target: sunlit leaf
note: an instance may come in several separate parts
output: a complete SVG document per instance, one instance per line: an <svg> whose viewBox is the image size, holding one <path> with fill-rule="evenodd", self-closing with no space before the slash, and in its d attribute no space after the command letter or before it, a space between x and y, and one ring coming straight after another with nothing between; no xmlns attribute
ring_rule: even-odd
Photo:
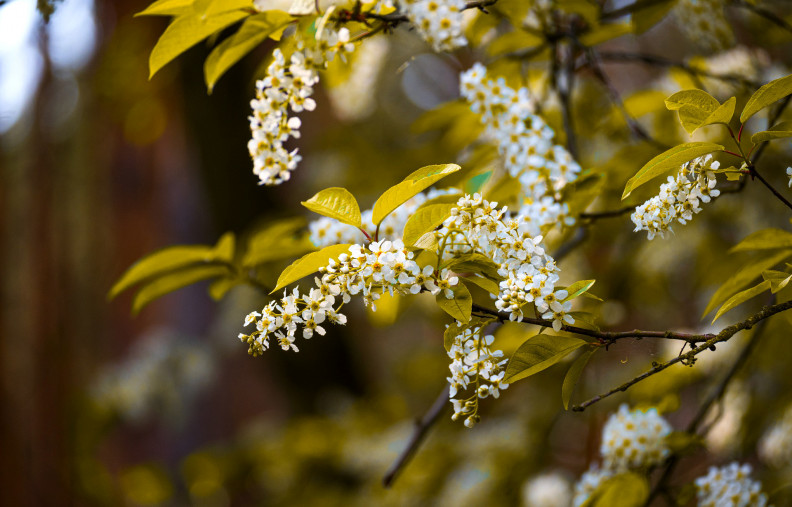
<svg viewBox="0 0 792 507"><path fill-rule="evenodd" d="M316 272L322 267L327 265L331 259L337 259L339 255L349 250L350 244L342 244L338 245L330 245L318 251L309 253L294 262L283 270L277 281L277 286L272 290L271 294L288 285L304 277Z"/></svg>
<svg viewBox="0 0 792 507"><path fill-rule="evenodd" d="M792 74L770 82L764 85L760 88L750 97L743 110L739 120L743 123L759 111L771 105L780 99L792 93Z"/></svg>
<svg viewBox="0 0 792 507"><path fill-rule="evenodd" d="M178 16L190 11L191 11L194 0L158 0L149 5L146 9L134 15L136 16L159 15L170 16Z"/></svg>
<svg viewBox="0 0 792 507"><path fill-rule="evenodd" d="M586 350L575 360L565 376L562 386L562 402L565 410L568 410L571 398L578 383L585 367L593 354L600 349L596 348L591 348Z"/></svg>
<svg viewBox="0 0 792 507"><path fill-rule="evenodd" d="M456 204L429 204L421 207L410 216L405 225L403 233L403 241L406 246L413 246L417 240L426 233L432 231L437 227L442 224Z"/></svg>
<svg viewBox="0 0 792 507"><path fill-rule="evenodd" d="M771 283L771 292L774 294L785 288L792 279L792 274L781 271L771 270L762 272L763 279Z"/></svg>
<svg viewBox="0 0 792 507"><path fill-rule="evenodd" d="M451 299L446 298L443 290L436 295L436 301L439 307L458 321L465 323L470 321L472 309L472 297L466 286L461 283L453 287L454 297Z"/></svg>
<svg viewBox="0 0 792 507"><path fill-rule="evenodd" d="M566 288L568 295L564 301L575 299L585 293L595 284L596 280L582 280L574 283L567 287Z"/></svg>
<svg viewBox="0 0 792 507"><path fill-rule="evenodd" d="M776 139L792 137L792 121L784 121L767 130L756 133L751 137L751 141L755 144Z"/></svg>
<svg viewBox="0 0 792 507"><path fill-rule="evenodd" d="M242 265L246 267L253 267L268 262L296 257L316 248L310 242L306 234L297 234L305 225L305 220L301 218L291 218L283 220L278 220L270 223L250 237L245 254L242 258Z"/></svg>
<svg viewBox="0 0 792 507"><path fill-rule="evenodd" d="M769 289L770 289L771 285L770 281L764 281L759 284L751 288L738 293L731 297L718 311L712 321L713 323L721 316L728 311L748 300L759 295Z"/></svg>
<svg viewBox="0 0 792 507"><path fill-rule="evenodd" d="M792 248L792 233L780 229L768 228L752 233L735 246L731 248L730 252L734 252L752 250L775 249L782 248Z"/></svg>
<svg viewBox="0 0 792 507"><path fill-rule="evenodd" d="M252 16L246 19L238 31L214 48L206 60L204 66L204 75L207 88L211 92L215 84L228 69L274 33L280 30L289 24L293 18L285 12L274 10Z"/></svg>
<svg viewBox="0 0 792 507"><path fill-rule="evenodd" d="M444 347L446 351L450 351L454 343L456 337L463 332L468 328L468 326L456 321L449 325L444 332Z"/></svg>
<svg viewBox="0 0 792 507"><path fill-rule="evenodd" d="M141 309L154 300L164 295L192 284L208 279L224 276L228 274L228 269L223 266L213 266L198 266L188 267L178 271L164 275L155 279L141 288L134 297L132 310L133 314L139 313Z"/></svg>
<svg viewBox="0 0 792 507"><path fill-rule="evenodd" d="M665 17L676 4L678 0L661 0L660 2L654 3L646 3L646 7L636 10L632 15L631 19L633 26L634 34L639 35L644 33L662 21Z"/></svg>
<svg viewBox="0 0 792 507"><path fill-rule="evenodd" d="M524 51L533 47L539 46L544 43L544 39L537 35L521 30L510 31L496 38L488 45L487 50L488 55L492 56L496 56L519 51Z"/></svg>
<svg viewBox="0 0 792 507"><path fill-rule="evenodd" d="M665 100L666 107L672 111L681 109L686 106L691 107L706 112L706 116L715 110L721 105L711 94L699 89L692 89L690 90L684 90L673 94Z"/></svg>
<svg viewBox="0 0 792 507"><path fill-rule="evenodd" d="M622 200L629 196L631 192L648 181L673 169L678 169L682 164L700 156L717 151L722 151L724 147L718 144L706 142L693 142L679 145L668 150L655 157L646 164L627 182L624 192L622 196Z"/></svg>
<svg viewBox="0 0 792 507"><path fill-rule="evenodd" d="M386 190L378 199L373 208L372 220L375 226L376 226L389 214L405 202L444 177L461 169L457 164L440 164L425 167L413 172L400 183Z"/></svg>
<svg viewBox="0 0 792 507"><path fill-rule="evenodd" d="M538 334L525 342L517 349L508 362L504 379L505 383L512 383L537 373L555 364L578 348L586 344L585 340L564 336L553 336L542 334Z"/></svg>
<svg viewBox="0 0 792 507"><path fill-rule="evenodd" d="M481 276L471 276L461 279L465 282L469 282L474 284L491 294L498 295L500 292L499 284L493 280L489 278Z"/></svg>
<svg viewBox="0 0 792 507"><path fill-rule="evenodd" d="M124 290L154 277L162 275L193 264L204 264L215 261L214 248L206 245L195 245L193 246L177 246L169 247L146 256L141 259L131 266L114 285L109 293L108 298L112 299Z"/></svg>
<svg viewBox="0 0 792 507"><path fill-rule="evenodd" d="M202 40L244 18L250 14L246 12L237 10L225 12L212 16L205 16L194 12L182 14L173 20L162 35L153 49L149 59L150 78L165 65Z"/></svg>
<svg viewBox="0 0 792 507"><path fill-rule="evenodd" d="M585 507L610 507L618 505L620 507L640 507L644 505L649 496L650 492L648 480L645 476L634 472L628 472L606 479L583 505Z"/></svg>
<svg viewBox="0 0 792 507"><path fill-rule="evenodd" d="M204 13L206 16L210 16L224 12L240 9L254 9L254 0L212 0L207 7Z"/></svg>
<svg viewBox="0 0 792 507"><path fill-rule="evenodd" d="M344 188L338 187L332 187L319 192L307 201L300 202L305 207L321 215L333 218L343 223L351 225L358 228L362 226L361 215L358 203L352 194Z"/></svg>

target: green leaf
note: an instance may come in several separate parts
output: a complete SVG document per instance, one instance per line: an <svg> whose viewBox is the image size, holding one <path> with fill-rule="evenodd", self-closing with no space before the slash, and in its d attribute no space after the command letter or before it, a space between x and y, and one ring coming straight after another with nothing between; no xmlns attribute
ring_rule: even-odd
<svg viewBox="0 0 792 507"><path fill-rule="evenodd" d="M568 295L564 301L572 300L580 296L585 293L595 284L596 280L582 280L572 284L566 288Z"/></svg>
<svg viewBox="0 0 792 507"><path fill-rule="evenodd" d="M249 17L235 34L227 38L214 49L207 58L204 65L204 75L206 84L210 94L216 83L227 70L270 36L289 24L293 18L287 13L276 10L272 10Z"/></svg>
<svg viewBox="0 0 792 507"><path fill-rule="evenodd" d="M403 241L406 246L413 246L417 240L426 233L432 231L441 224L450 215L451 209L455 208L456 204L431 204L422 206L413 213L406 222L403 233Z"/></svg>
<svg viewBox="0 0 792 507"><path fill-rule="evenodd" d="M214 260L214 248L204 245L196 245L192 246L178 246L168 247L144 257L131 266L114 285L108 295L108 299L112 299L125 290L137 284L152 278L171 272L189 265L209 263Z"/></svg>
<svg viewBox="0 0 792 507"><path fill-rule="evenodd" d="M319 251L308 253L285 268L277 280L277 285L270 294L274 293L280 289L304 277L316 272L322 267L327 265L331 259L335 259L343 253L347 253L351 244L340 244L325 247Z"/></svg>
<svg viewBox="0 0 792 507"><path fill-rule="evenodd" d="M464 187L465 193L473 195L480 192L483 187L494 173L490 170L477 175L472 177L466 182Z"/></svg>
<svg viewBox="0 0 792 507"><path fill-rule="evenodd" d="M758 277L764 271L778 264L787 258L792 254L792 250L785 250L766 257L752 259L746 266L739 270L725 282L722 284L712 297L702 315L702 318L724 302L730 297Z"/></svg>
<svg viewBox="0 0 792 507"><path fill-rule="evenodd" d="M386 190L378 199L373 208L372 220L374 225L378 226L386 216L405 202L444 177L461 169L457 164L441 164L439 165L433 165L422 168L412 173L408 176L400 183Z"/></svg>
<svg viewBox="0 0 792 507"><path fill-rule="evenodd" d="M730 249L730 253L741 251L786 248L792 248L792 233L780 229L768 228L752 233L735 246Z"/></svg>
<svg viewBox="0 0 792 507"><path fill-rule="evenodd" d="M591 348L586 350L575 360L565 376L562 387L562 402L565 410L568 410L569 405L572 396L584 369L591 357L599 348Z"/></svg>
<svg viewBox="0 0 792 507"><path fill-rule="evenodd" d="M472 297L466 286L460 282L453 288L454 296L452 299L447 299L443 290L436 295L436 302L440 308L458 321L466 324L470 321L472 309Z"/></svg>
<svg viewBox="0 0 792 507"><path fill-rule="evenodd" d="M486 291L497 296L500 292L500 288L498 283L488 278L481 276L473 276L462 278L462 280L467 283L472 283Z"/></svg>
<svg viewBox="0 0 792 507"><path fill-rule="evenodd" d="M690 89L681 91L673 94L665 100L666 108L672 111L681 109L686 106L703 111L708 115L719 107L720 103L715 98L705 91L698 89Z"/></svg>
<svg viewBox="0 0 792 507"><path fill-rule="evenodd" d="M575 350L587 343L583 340L565 336L553 336L542 334L538 334L525 342L514 352L507 365L504 381L509 384L535 374L555 364Z"/></svg>
<svg viewBox="0 0 792 507"><path fill-rule="evenodd" d="M644 505L650 494L648 479L644 476L634 472L628 472L610 478L604 481L583 505L583 507L610 507L614 506L625 507L640 507Z"/></svg>
<svg viewBox="0 0 792 507"><path fill-rule="evenodd" d="M627 22L620 22L618 23L609 23L601 25L582 35L580 38L581 43L587 46L594 46L619 37L633 33L633 27L631 23Z"/></svg>
<svg viewBox="0 0 792 507"><path fill-rule="evenodd" d="M751 141L755 144L776 139L792 137L792 121L784 121L767 130L756 133L751 137Z"/></svg>
<svg viewBox="0 0 792 507"><path fill-rule="evenodd" d="M731 97L708 116L699 126L700 127L716 124L721 124L728 125L733 117L736 104L736 97ZM697 129L694 129L689 133L692 134Z"/></svg>
<svg viewBox="0 0 792 507"><path fill-rule="evenodd" d="M230 263L234 259L235 240L235 236L233 232L228 232L223 234L214 247L212 252L213 260L218 261L225 261Z"/></svg>
<svg viewBox="0 0 792 507"><path fill-rule="evenodd" d="M679 119L683 127L691 136L699 127L720 123L728 125L734 113L736 102L736 97L729 98L722 106L714 97L702 90L692 89L675 93L665 100L666 107L670 110L678 110Z"/></svg>
<svg viewBox="0 0 792 507"><path fill-rule="evenodd" d="M444 333L444 349L449 352L454 343L456 336L457 336L466 330L469 326L461 323L461 322L456 321L447 327Z"/></svg>
<svg viewBox="0 0 792 507"><path fill-rule="evenodd" d="M307 201L300 202L305 207L321 215L333 218L343 223L351 225L358 228L362 226L360 209L356 200L352 194L344 188L338 187L332 187L319 192Z"/></svg>
<svg viewBox="0 0 792 507"><path fill-rule="evenodd" d="M622 200L629 196L633 190L654 178L672 169L679 168L682 164L700 156L717 151L722 151L724 147L718 144L706 142L693 142L679 145L664 152L656 156L646 164L627 182L624 192L622 196Z"/></svg>
<svg viewBox="0 0 792 507"><path fill-rule="evenodd" d="M701 447L703 443L702 438L698 435L680 431L673 431L664 438L664 445L675 455L679 455L688 454Z"/></svg>
<svg viewBox="0 0 792 507"><path fill-rule="evenodd" d="M133 314L138 314L147 304L164 295L179 289L203 280L228 275L228 269L223 266L196 266L186 268L182 270L164 275L152 281L141 288L134 297L132 311Z"/></svg>
<svg viewBox="0 0 792 507"><path fill-rule="evenodd" d="M792 75L777 79L766 84L760 88L750 97L743 110L740 117L740 121L744 123L752 116L762 109L766 108L778 100L792 93Z"/></svg>
<svg viewBox="0 0 792 507"><path fill-rule="evenodd" d="M651 4L644 8L638 10L634 12L631 18L635 34L639 35L644 33L660 22L667 15L677 2L677 0L661 0L659 3Z"/></svg>
<svg viewBox="0 0 792 507"><path fill-rule="evenodd" d="M786 287L792 279L792 274L781 271L771 270L762 272L763 279L771 283L771 292L774 294Z"/></svg>
<svg viewBox="0 0 792 507"><path fill-rule="evenodd" d="M199 13L192 12L183 14L174 19L157 42L149 58L150 78L165 65L202 40L219 31L248 16L247 12L238 10L230 11L207 17Z"/></svg>
<svg viewBox="0 0 792 507"><path fill-rule="evenodd" d="M194 0L158 0L151 4L144 10L135 14L135 17L140 16L154 15L177 16L185 13L191 10Z"/></svg>
<svg viewBox="0 0 792 507"><path fill-rule="evenodd" d="M500 280L501 278L498 272L499 267L489 258L481 254L475 253L471 254L463 254L451 260L447 267L456 272L469 272L482 274L494 280Z"/></svg>
<svg viewBox="0 0 792 507"><path fill-rule="evenodd" d="M209 286L208 291L211 298L216 301L220 301L228 292L232 288L242 283L238 278L232 277L223 277L212 282Z"/></svg>
<svg viewBox="0 0 792 507"><path fill-rule="evenodd" d="M298 231L305 226L305 220L301 218L289 218L289 219L274 221L250 237L247 246L247 250L242 259L242 266L249 268L268 262L295 257L315 249L305 234L299 235Z"/></svg>
<svg viewBox="0 0 792 507"><path fill-rule="evenodd" d="M712 324L722 315L728 311L748 300L759 295L767 290L771 287L771 282L766 280L751 288L738 293L731 297L718 311L713 319Z"/></svg>
<svg viewBox="0 0 792 507"><path fill-rule="evenodd" d="M228 11L240 9L254 9L254 4L253 0L212 0L205 11L205 15L209 16Z"/></svg>
<svg viewBox="0 0 792 507"><path fill-rule="evenodd" d="M544 39L541 37L522 30L515 30L504 34L494 39L487 47L487 52L489 56L496 56L519 51L521 52L531 48L539 46L544 43Z"/></svg>

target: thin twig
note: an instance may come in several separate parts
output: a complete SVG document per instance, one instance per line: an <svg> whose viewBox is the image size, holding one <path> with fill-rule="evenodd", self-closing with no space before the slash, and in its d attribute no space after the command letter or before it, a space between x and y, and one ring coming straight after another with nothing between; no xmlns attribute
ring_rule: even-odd
<svg viewBox="0 0 792 507"><path fill-rule="evenodd" d="M788 207L792 210L792 203L788 200L776 189L763 177L757 171L755 167L750 167L751 176L755 177L762 183L781 201Z"/></svg>
<svg viewBox="0 0 792 507"><path fill-rule="evenodd" d="M383 483L384 487L389 488L412 457L425 439L430 429L436 422L445 410L450 406L448 402L450 390L450 386L447 383L444 388L429 410L421 419L416 421L415 427L412 435L406 447L389 469L383 478Z"/></svg>
<svg viewBox="0 0 792 507"><path fill-rule="evenodd" d="M773 12L764 8L742 0L734 0L733 5L746 9L762 17L781 28L791 33L792 33L792 26L782 18L777 15Z"/></svg>
<svg viewBox="0 0 792 507"><path fill-rule="evenodd" d="M784 99L770 116L768 120L768 127L772 126L777 122L792 99L792 95L789 95ZM755 166L761 156L768 145L768 141L764 141L756 148L751 159L751 164Z"/></svg>
<svg viewBox="0 0 792 507"><path fill-rule="evenodd" d="M573 411L582 411L594 404L619 392L625 391L630 387L647 378L654 375L679 362L690 362L695 356L721 342L726 341L739 331L749 329L765 319L775 314L792 308L792 300L784 303L765 307L759 312L736 324L726 327L719 333L690 351L664 363L656 364L649 370L642 374L607 392L590 399L572 408Z"/></svg>

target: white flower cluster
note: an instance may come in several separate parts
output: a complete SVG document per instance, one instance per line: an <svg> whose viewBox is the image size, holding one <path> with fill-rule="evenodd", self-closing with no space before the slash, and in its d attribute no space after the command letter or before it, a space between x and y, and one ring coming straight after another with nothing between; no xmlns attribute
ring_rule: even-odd
<svg viewBox="0 0 792 507"><path fill-rule="evenodd" d="M348 75L344 81L326 88L327 92L336 115L344 121L356 121L366 118L375 110L377 94L375 90L380 72L386 59L389 48L388 38L384 36L377 36L367 40L365 44L361 45L350 64L351 68Z"/></svg>
<svg viewBox="0 0 792 507"><path fill-rule="evenodd" d="M486 79L486 68L480 62L460 75L460 92L471 105L473 112L481 115L481 121L485 126L485 135L496 143L504 164L511 176L519 179L526 197L536 202L546 196L553 196L568 183L577 179L581 168L564 147L553 142L554 132L535 111L533 102L527 87L515 90L508 86L502 77L496 80ZM555 215L562 215L567 212L566 205L555 204L560 208Z"/></svg>
<svg viewBox="0 0 792 507"><path fill-rule="evenodd" d="M730 47L734 44L734 35L724 12L726 2L722 0L680 0L675 7L675 14L681 28L695 44L705 51L715 52Z"/></svg>
<svg viewBox="0 0 792 507"><path fill-rule="evenodd" d="M616 413L612 414L604 426L600 450L605 468L618 472L647 467L659 464L671 453L665 443L665 437L670 434L672 430L668 422L660 416L654 407L646 411L636 410L630 411L627 405L623 403Z"/></svg>
<svg viewBox="0 0 792 507"><path fill-rule="evenodd" d="M256 98L250 102L253 113L250 117L251 138L248 147L254 166L253 172L260 178L260 184L277 185L289 179L301 158L297 149L290 151L283 146L289 138L300 138L300 119L295 116L289 116L289 108L294 113L315 110L316 103L312 97L315 84L319 81L318 70L325 68L327 62L332 60L337 53L341 55L353 51L354 45L349 42L349 31L345 27L337 31L327 27L317 31L315 40L298 39L298 47L288 61L280 49L275 49L272 61L267 69L266 77L256 83Z"/></svg>
<svg viewBox="0 0 792 507"><path fill-rule="evenodd" d="M321 279L315 277L315 287L307 294L301 295L296 287L290 295L286 291L281 301L272 301L259 312L252 312L245 318L245 325L255 324L256 330L250 335L240 334L239 339L249 344L249 353L255 356L268 349L270 335L274 335L282 349L298 351L294 343L299 324L302 328L302 336L308 340L315 332L323 336L326 330L320 325L327 321L340 324L346 324L346 316L339 312L342 306L350 301L353 295L362 295L366 304L376 311L375 301L384 293L416 294L424 290L437 294L441 293L450 300L453 296L451 288L459 283L457 278L444 269L438 272L430 264L422 268L413 260L414 254L406 249L400 240L393 241L384 240L364 246L357 244L351 245L348 252L340 255L338 261L331 260L327 266L320 269Z"/></svg>
<svg viewBox="0 0 792 507"><path fill-rule="evenodd" d="M351 225L342 223L335 219L327 217L322 217L309 223L310 240L318 248L335 244L354 243L361 244L365 242L365 237L361 230ZM453 192L449 190L439 190L433 189L425 193L419 193L393 211L381 222L378 237L382 240L392 240L401 239L404 227L410 216L423 204L427 201ZM361 213L363 229L373 236L375 229L372 219L373 209L368 209Z"/></svg>
<svg viewBox="0 0 792 507"><path fill-rule="evenodd" d="M418 32L437 52L450 51L466 45L467 41L463 33L463 11L465 7L465 0L402 0L402 6L407 16Z"/></svg>
<svg viewBox="0 0 792 507"><path fill-rule="evenodd" d="M508 359L503 359L503 351L490 349L495 337L489 334L481 338L481 326L475 326L466 329L456 336L453 343L448 352L448 356L453 360L450 365L451 377L446 378L450 384L450 396L454 411L452 419L456 421L461 417L465 417L464 425L471 429L481 418L477 413L478 407L478 400L491 396L495 398L499 398L500 390L508 389L508 384L502 382L505 372L504 366ZM457 392L465 390L472 385L474 393L469 397L464 399L456 399Z"/></svg>
<svg viewBox="0 0 792 507"><path fill-rule="evenodd" d="M787 168L786 173L789 178L789 187L792 188L792 166L791 166Z"/></svg>
<svg viewBox="0 0 792 507"><path fill-rule="evenodd" d="M655 407L645 411L629 409L624 403L608 420L604 426L600 450L603 462L602 470L595 463L581 478L575 487L574 507L579 507L590 497L603 481L613 476L627 471L640 469L659 464L671 453L665 443L665 438L672 430L668 422L658 414Z"/></svg>
<svg viewBox="0 0 792 507"><path fill-rule="evenodd" d="M670 225L675 221L684 225L702 210L700 203L709 203L713 197L717 197L721 192L715 188L717 182L714 171L718 169L720 165L718 161L713 161L711 154L694 159L682 165L676 177L669 176L666 183L661 185L659 194L637 207L631 218L635 226L634 233L645 229L648 233L648 239L652 240L657 234L664 238L668 231L673 232Z"/></svg>
<svg viewBox="0 0 792 507"><path fill-rule="evenodd" d="M555 290L555 284L559 279L559 269L550 255L546 253L542 245L542 236L532 236L532 220L530 216L520 215L510 218L506 214L507 208L497 209L497 203L491 203L483 199L480 194L462 196L438 233L440 245L455 244L454 253L477 252L484 254L498 266L498 274L503 278L495 304L498 310L508 312L511 320L521 321L524 317L523 308L530 304L542 318L553 321L553 329L559 331L564 324L574 324L574 319L568 314L571 310L571 301L563 301L569 296L566 290Z"/></svg>
<svg viewBox="0 0 792 507"><path fill-rule="evenodd" d="M763 507L767 505L767 496L761 492L761 483L750 479L751 467L747 464L740 466L736 461L722 468L711 467L707 475L694 480L697 491L697 506L702 507L721 507L725 506L740 507Z"/></svg>
<svg viewBox="0 0 792 507"><path fill-rule="evenodd" d="M775 424L765 433L760 441L758 450L760 455L764 461L776 467L792 467L792 406L788 407L781 420Z"/></svg>
<svg viewBox="0 0 792 507"><path fill-rule="evenodd" d="M530 507L569 507L572 501L572 494L570 484L567 478L558 473L550 473L534 477L523 485L521 497L523 506Z"/></svg>
<svg viewBox="0 0 792 507"><path fill-rule="evenodd" d="M574 489L573 507L581 507L599 487L606 480L614 476L614 471L607 469L600 469L595 465L582 475L579 481L575 484Z"/></svg>

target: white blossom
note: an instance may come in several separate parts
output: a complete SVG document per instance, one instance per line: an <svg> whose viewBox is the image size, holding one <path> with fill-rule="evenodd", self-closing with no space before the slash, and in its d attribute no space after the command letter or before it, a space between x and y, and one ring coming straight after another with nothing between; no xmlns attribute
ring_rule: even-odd
<svg viewBox="0 0 792 507"><path fill-rule="evenodd" d="M736 461L722 468L711 467L707 475L694 480L697 491L697 506L702 507L722 507L726 505L737 507L763 507L767 505L767 496L761 492L761 483L750 479L751 467L747 464L739 465Z"/></svg>
<svg viewBox="0 0 792 507"><path fill-rule="evenodd" d="M420 35L438 52L450 51L468 44L463 32L464 23L463 12L465 5L465 0L404 0L401 4L407 16Z"/></svg>
<svg viewBox="0 0 792 507"><path fill-rule="evenodd" d="M582 475L579 481L575 484L574 488L573 507L580 507L586 502L602 483L614 475L614 471L607 469L600 469L595 465Z"/></svg>
<svg viewBox="0 0 792 507"><path fill-rule="evenodd" d="M526 507L569 507L572 502L572 489L569 481L562 475L558 473L550 473L534 477L523 485L522 492L522 505Z"/></svg>
<svg viewBox="0 0 792 507"><path fill-rule="evenodd" d="M618 472L653 466L661 463L671 452L665 444L665 437L671 433L671 427L665 419L660 416L655 408L651 408L645 411L637 410L629 410L628 405L622 404L616 413L612 414L604 426L600 451L603 458L605 468Z"/></svg>

